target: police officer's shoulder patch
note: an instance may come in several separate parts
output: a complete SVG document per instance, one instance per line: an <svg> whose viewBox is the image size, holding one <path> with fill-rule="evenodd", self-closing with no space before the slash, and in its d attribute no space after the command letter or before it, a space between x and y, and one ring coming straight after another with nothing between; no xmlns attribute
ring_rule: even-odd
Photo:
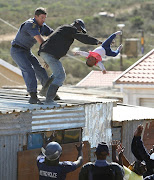
<svg viewBox="0 0 154 180"><path fill-rule="evenodd" d="M41 164L42 163L45 161L45 157L43 155L39 155L37 158L37 162L38 160Z"/></svg>
<svg viewBox="0 0 154 180"><path fill-rule="evenodd" d="M36 28L36 24L34 22L32 26L33 29Z"/></svg>

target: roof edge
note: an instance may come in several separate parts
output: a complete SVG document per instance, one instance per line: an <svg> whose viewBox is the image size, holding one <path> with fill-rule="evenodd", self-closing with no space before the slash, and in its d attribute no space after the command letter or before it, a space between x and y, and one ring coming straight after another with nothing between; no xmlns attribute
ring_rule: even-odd
<svg viewBox="0 0 154 180"><path fill-rule="evenodd" d="M153 48L150 52L145 55L140 59L136 62L123 72L123 73L113 80L113 84L116 84L116 81L119 79L130 70L142 61L147 57L154 52L154 50Z"/></svg>
<svg viewBox="0 0 154 180"><path fill-rule="evenodd" d="M93 70L79 82L75 85L77 86L81 86L79 85L88 77L92 74L94 70Z"/></svg>
<svg viewBox="0 0 154 180"><path fill-rule="evenodd" d="M6 68L19 75L22 76L22 74L19 68L18 68L7 62L2 59L0 59L0 65L1 65Z"/></svg>
<svg viewBox="0 0 154 180"><path fill-rule="evenodd" d="M113 86L117 87L121 87L124 86L122 87L135 88L133 87L138 88L154 88L154 84L128 84L118 83Z"/></svg>

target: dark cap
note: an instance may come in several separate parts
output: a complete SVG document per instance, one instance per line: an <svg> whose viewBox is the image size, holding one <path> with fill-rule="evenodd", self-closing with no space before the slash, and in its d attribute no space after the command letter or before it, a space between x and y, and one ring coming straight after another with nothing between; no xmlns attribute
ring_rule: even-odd
<svg viewBox="0 0 154 180"><path fill-rule="evenodd" d="M81 19L76 19L75 22L76 23L81 27L83 33L84 33L88 32L86 31L84 21Z"/></svg>
<svg viewBox="0 0 154 180"><path fill-rule="evenodd" d="M106 152L109 153L109 149L107 144L105 142L101 142L101 144L100 142L96 148L96 152L98 153L102 152Z"/></svg>

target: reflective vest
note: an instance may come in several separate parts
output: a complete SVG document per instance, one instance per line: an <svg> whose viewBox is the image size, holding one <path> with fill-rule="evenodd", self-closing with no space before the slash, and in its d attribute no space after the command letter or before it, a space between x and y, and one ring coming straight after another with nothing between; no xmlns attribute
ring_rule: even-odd
<svg viewBox="0 0 154 180"><path fill-rule="evenodd" d="M124 179L125 180L143 180L143 176L140 176L138 175L134 172L127 168L128 167L123 166L125 174Z"/></svg>

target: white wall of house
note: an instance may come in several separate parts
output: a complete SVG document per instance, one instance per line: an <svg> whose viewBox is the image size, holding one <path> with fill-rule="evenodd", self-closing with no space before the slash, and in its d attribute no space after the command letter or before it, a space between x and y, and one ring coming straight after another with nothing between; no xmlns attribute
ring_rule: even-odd
<svg viewBox="0 0 154 180"><path fill-rule="evenodd" d="M154 109L154 86L148 86L147 84L147 87L136 87L138 86L130 87L123 87L123 102L124 104L128 104L138 106L153 107Z"/></svg>

